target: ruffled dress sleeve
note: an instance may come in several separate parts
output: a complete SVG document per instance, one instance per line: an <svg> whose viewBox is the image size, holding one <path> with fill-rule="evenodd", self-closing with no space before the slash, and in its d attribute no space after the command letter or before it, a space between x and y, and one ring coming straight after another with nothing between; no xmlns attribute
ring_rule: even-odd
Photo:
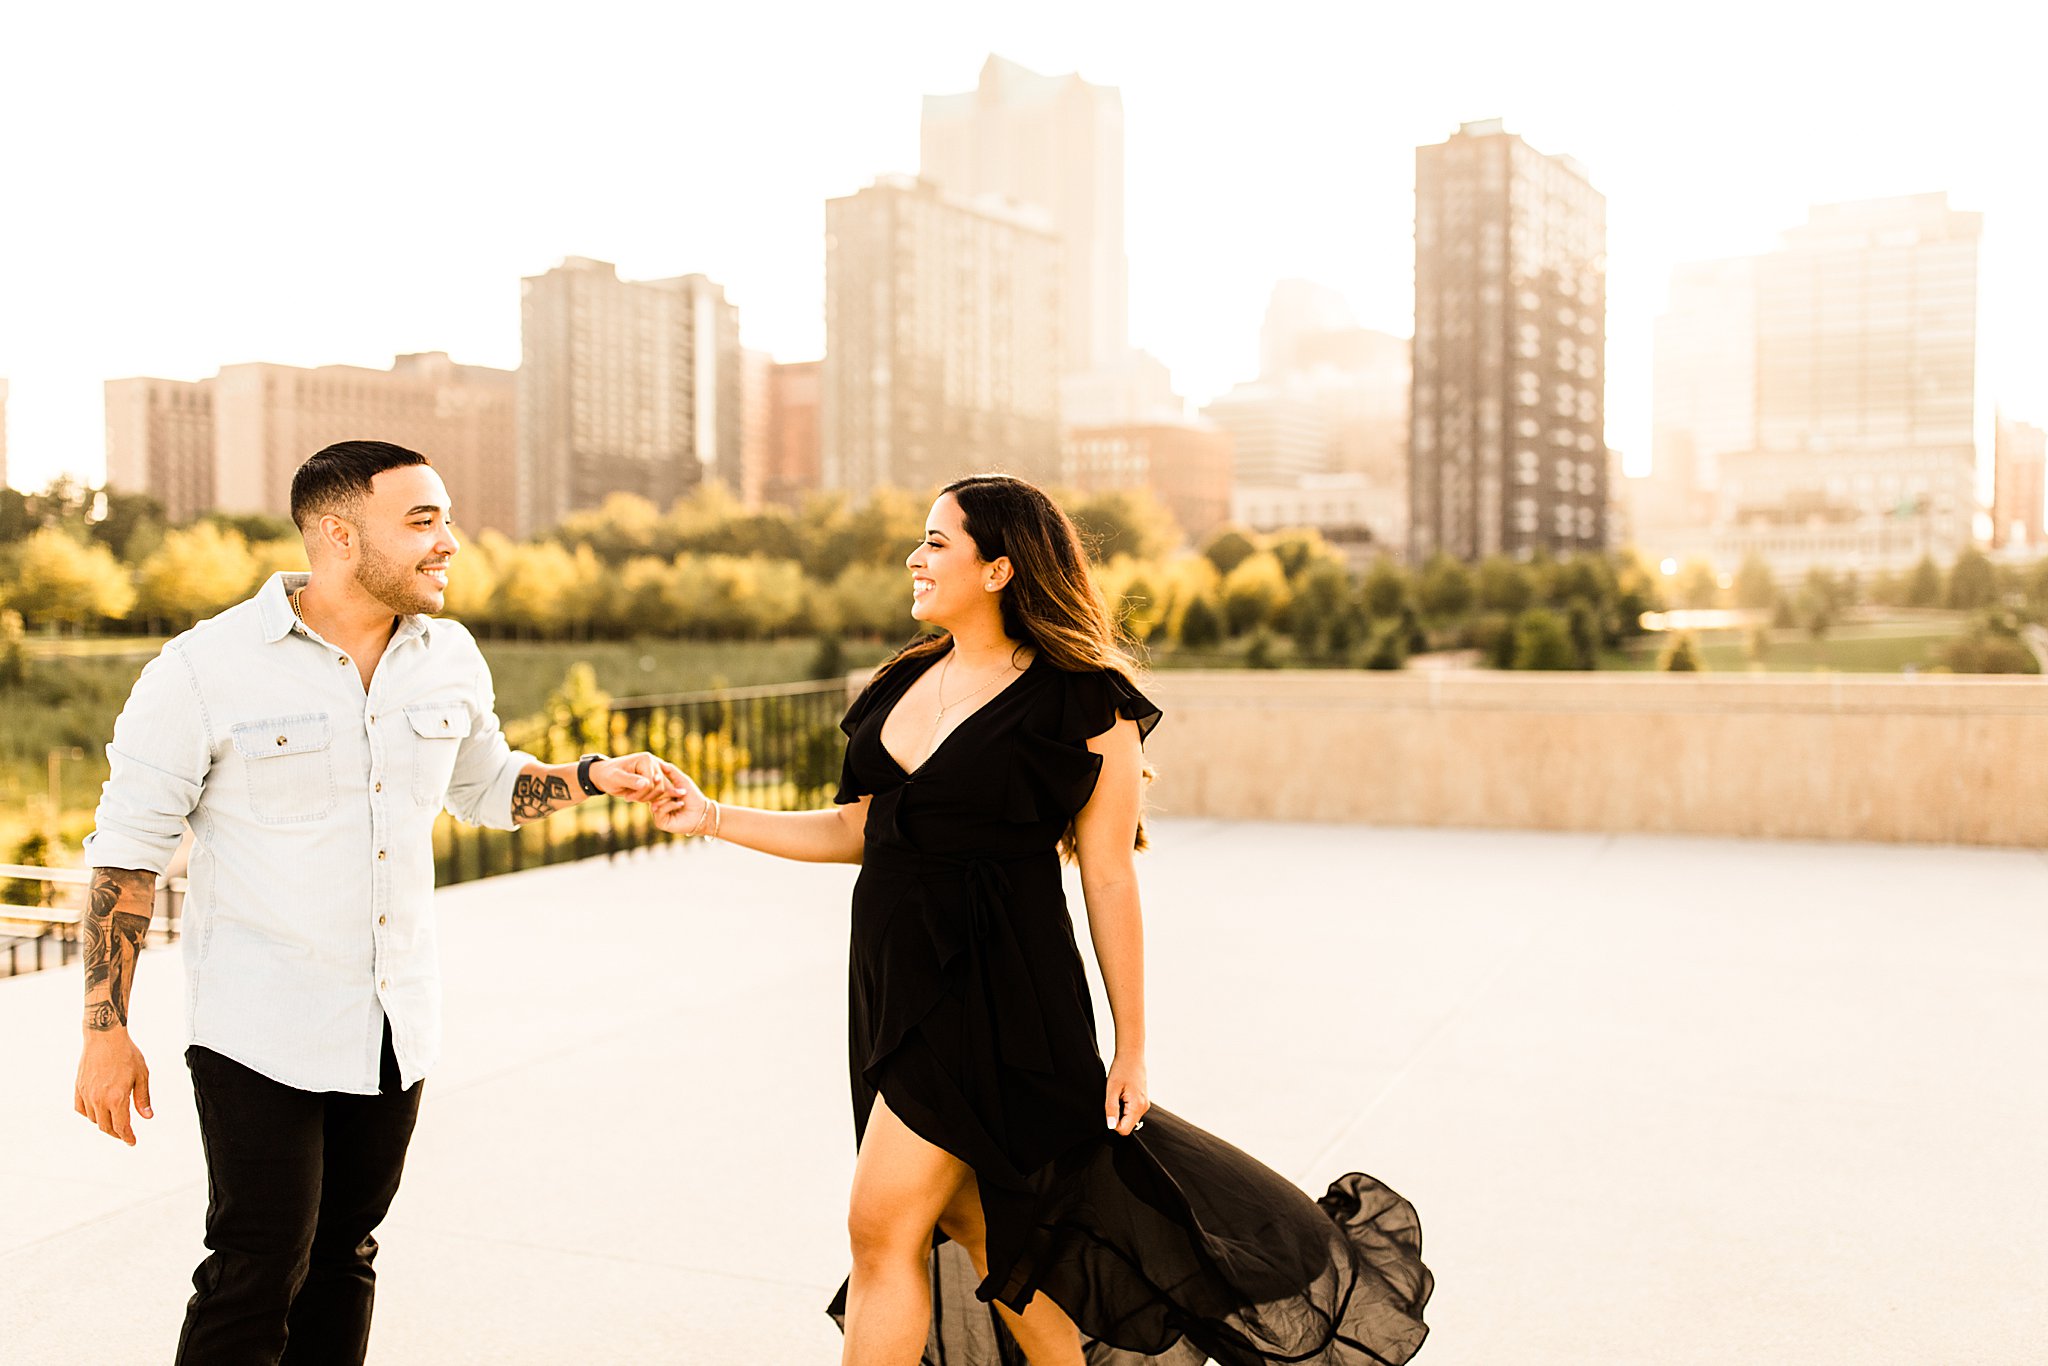
<svg viewBox="0 0 2048 1366"><path fill-rule="evenodd" d="M1048 724L1027 727L1021 734L1013 773L1008 815L1010 819L1071 821L1089 801L1099 778L1103 758L1086 747L1088 741L1111 730L1121 718L1136 721L1142 743L1161 719L1162 711L1123 677L1111 671L1062 673L1058 706L1045 714Z"/></svg>
<svg viewBox="0 0 2048 1366"><path fill-rule="evenodd" d="M856 739L859 729L881 706L875 682L871 681L860 692L840 720L839 727L847 737L839 786L833 798L834 804L843 805L853 803L874 791L872 784L862 779L856 757Z"/></svg>

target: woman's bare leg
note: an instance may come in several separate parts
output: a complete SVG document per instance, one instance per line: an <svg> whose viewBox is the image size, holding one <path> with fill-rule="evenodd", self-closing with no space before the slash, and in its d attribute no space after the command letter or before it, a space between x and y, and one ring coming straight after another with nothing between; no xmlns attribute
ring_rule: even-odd
<svg viewBox="0 0 2048 1366"><path fill-rule="evenodd" d="M1021 1315L1000 1304L996 1307L1005 1324L1024 1351L1032 1366L1085 1366L1078 1328L1059 1306L1042 1293L1034 1295ZM988 1274L985 1223L976 1178L969 1168L963 1181L940 1215L939 1228L967 1251L978 1274L985 1278Z"/></svg>
<svg viewBox="0 0 2048 1366"><path fill-rule="evenodd" d="M929 1261L933 1228L971 1170L956 1158L912 1132L878 1095L859 1150L851 1193L848 1224L852 1250L842 1366L917 1366L927 1340L931 1316Z"/></svg>

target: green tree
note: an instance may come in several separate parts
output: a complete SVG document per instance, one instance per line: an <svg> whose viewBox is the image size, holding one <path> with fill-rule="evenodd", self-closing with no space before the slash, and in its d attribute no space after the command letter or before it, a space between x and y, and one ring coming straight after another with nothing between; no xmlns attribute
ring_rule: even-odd
<svg viewBox="0 0 2048 1366"><path fill-rule="evenodd" d="M1247 668L1259 670L1279 669L1280 665L1276 651L1276 639L1270 631L1261 626L1251 637L1245 658Z"/></svg>
<svg viewBox="0 0 2048 1366"><path fill-rule="evenodd" d="M1323 658L1331 632L1349 608L1351 594L1350 577L1341 563L1329 560L1320 560L1308 566L1299 577L1290 611L1290 627L1298 659ZM1340 653L1332 648L1327 652Z"/></svg>
<svg viewBox="0 0 2048 1366"><path fill-rule="evenodd" d="M854 634L891 639L907 639L918 627L910 612L909 576L900 568L869 564L853 564L843 569L833 582L832 596L841 615L844 630Z"/></svg>
<svg viewBox="0 0 2048 1366"><path fill-rule="evenodd" d="M1113 489L1087 495L1073 502L1067 509L1092 560L1105 563L1122 554L1141 560L1160 559L1173 551L1183 537L1172 515L1149 489Z"/></svg>
<svg viewBox="0 0 2048 1366"><path fill-rule="evenodd" d="M203 521L163 533L159 546L136 568L136 612L141 618L185 626L243 600L256 573L256 562L240 534Z"/></svg>
<svg viewBox="0 0 2048 1366"><path fill-rule="evenodd" d="M108 488L102 490L101 517L90 525L91 539L108 547L118 559L127 564L135 564L146 558L162 540L168 526L163 503L153 496Z"/></svg>
<svg viewBox="0 0 2048 1366"><path fill-rule="evenodd" d="M1296 528L1282 531L1269 538L1266 549L1275 556L1288 580L1292 583L1315 564L1335 564L1342 569L1343 561L1341 554L1329 545L1319 530L1312 528Z"/></svg>
<svg viewBox="0 0 2048 1366"><path fill-rule="evenodd" d="M1536 598L1536 582L1530 569L1504 556L1488 556L1480 563L1477 575L1477 596L1481 608L1514 616L1527 609Z"/></svg>
<svg viewBox="0 0 2048 1366"><path fill-rule="evenodd" d="M241 536L245 542L252 544L263 541L297 541L300 537L299 529L289 517L258 513L239 513L212 512L203 518L223 531L231 531Z"/></svg>
<svg viewBox="0 0 2048 1366"><path fill-rule="evenodd" d="M1211 649L1222 640L1223 628L1219 615L1211 605L1206 594L1191 597L1181 615L1178 640L1182 647L1193 650Z"/></svg>
<svg viewBox="0 0 2048 1366"><path fill-rule="evenodd" d="M17 550L13 585L7 595L10 604L30 622L80 626L101 619L124 618L136 599L127 573L105 546L86 544L60 528L50 525L31 534Z"/></svg>
<svg viewBox="0 0 2048 1366"><path fill-rule="evenodd" d="M1546 608L1534 607L1521 613L1514 625L1512 667L1519 670L1571 670L1576 664L1573 643L1565 622L1554 612Z"/></svg>
<svg viewBox="0 0 2048 1366"><path fill-rule="evenodd" d="M1289 606L1290 595L1286 578L1278 560L1271 552L1262 551L1244 559L1223 577L1222 598L1226 630L1233 637L1275 621Z"/></svg>
<svg viewBox="0 0 2048 1366"><path fill-rule="evenodd" d="M1660 670L1672 672L1703 672L1703 666L1694 637L1688 632L1678 632L1671 638L1660 657L1658 666Z"/></svg>
<svg viewBox="0 0 2048 1366"><path fill-rule="evenodd" d="M633 493L615 492L607 496L599 507L570 513L555 529L551 538L572 550L586 545L608 565L621 565L634 557L676 551L664 543L664 517L652 502Z"/></svg>
<svg viewBox="0 0 2048 1366"><path fill-rule="evenodd" d="M1768 563L1753 550L1745 556L1735 578L1734 595L1736 605L1747 610L1769 609L1775 607L1779 594Z"/></svg>
<svg viewBox="0 0 2048 1366"><path fill-rule="evenodd" d="M1973 545L1959 553L1951 569L1947 589L1947 607L1958 610L1975 610L1990 606L1998 599L1995 574L1989 559Z"/></svg>
<svg viewBox="0 0 2048 1366"><path fill-rule="evenodd" d="M576 563L569 551L555 542L531 542L510 546L498 567L499 575L492 616L515 632L551 638L564 633L575 605Z"/></svg>
<svg viewBox="0 0 2048 1366"><path fill-rule="evenodd" d="M1364 662L1367 669L1378 671L1398 670L1404 667L1408 654L1404 633L1396 623L1377 627L1367 649Z"/></svg>
<svg viewBox="0 0 2048 1366"><path fill-rule="evenodd" d="M1408 579L1399 566L1385 556L1376 559L1365 575L1361 591L1363 604L1369 616L1377 620L1397 617L1408 600Z"/></svg>
<svg viewBox="0 0 2048 1366"><path fill-rule="evenodd" d="M24 624L21 614L11 609L0 609L0 688L20 687L27 680L27 661Z"/></svg>
<svg viewBox="0 0 2048 1366"><path fill-rule="evenodd" d="M1716 606L1719 599L1720 589L1718 578L1711 564L1703 560L1696 559L1687 562L1679 571L1673 592L1680 606L1687 609L1710 609Z"/></svg>
<svg viewBox="0 0 2048 1366"><path fill-rule="evenodd" d="M1202 552L1221 575L1227 576L1243 562L1259 550L1257 542L1245 531L1236 527L1224 527L1216 532L1204 546Z"/></svg>
<svg viewBox="0 0 2048 1366"><path fill-rule="evenodd" d="M1422 611L1435 621L1448 621L1463 617L1471 610L1474 602L1474 590L1471 574L1464 565L1449 556L1440 553L1429 561L1423 572L1417 595Z"/></svg>
<svg viewBox="0 0 2048 1366"><path fill-rule="evenodd" d="M0 545L11 545L25 539L39 524L33 513L29 496L10 487L0 485Z"/></svg>
<svg viewBox="0 0 2048 1366"><path fill-rule="evenodd" d="M1823 640L1838 619L1842 609L1843 590L1839 582L1823 568L1816 566L1810 568L1797 597L1795 608L1797 618L1814 641Z"/></svg>
<svg viewBox="0 0 2048 1366"><path fill-rule="evenodd" d="M1942 599L1942 576L1931 555L1922 557L1911 572L1907 580L1904 596L1905 605L1912 608L1930 608L1939 606Z"/></svg>

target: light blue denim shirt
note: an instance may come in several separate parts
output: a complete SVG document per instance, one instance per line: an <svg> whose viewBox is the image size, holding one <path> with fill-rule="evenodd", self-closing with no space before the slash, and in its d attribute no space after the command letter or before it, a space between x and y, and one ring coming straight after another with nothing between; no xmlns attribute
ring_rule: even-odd
<svg viewBox="0 0 2048 1366"><path fill-rule="evenodd" d="M189 1039L284 1084L307 1091L377 1092L383 1023L388 1016L403 1083L409 1087L435 1064L442 1043L431 827L442 806L467 822L509 830L513 782L532 757L510 749L498 726L488 665L467 630L449 619L402 617L365 693L355 662L297 621L288 599L307 576L278 573L250 599L176 637L142 670L107 745L110 771L85 850L91 866L165 871L188 823L194 836L182 922Z"/></svg>

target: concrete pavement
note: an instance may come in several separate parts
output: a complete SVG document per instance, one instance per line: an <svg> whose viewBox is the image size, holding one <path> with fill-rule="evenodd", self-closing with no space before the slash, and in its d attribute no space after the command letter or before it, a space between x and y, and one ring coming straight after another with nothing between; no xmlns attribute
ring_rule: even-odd
<svg viewBox="0 0 2048 1366"><path fill-rule="evenodd" d="M1429 1366L1784 1361L1820 1366L2036 1361L2048 1328L2048 855L2031 852L1160 820L1145 858L1154 1095L1315 1190L1353 1167L1380 1175L1419 1206L1437 1291ZM821 1309L845 1271L843 1208L852 1155L844 1063L844 925L851 869L792 865L716 845L538 870L442 893L449 1047L428 1089L403 1191L384 1230L374 1364L467 1363L833 1363L840 1339ZM168 1361L199 1245L205 1183L181 1052L181 972L169 951L144 958L131 1016L156 1075L156 1116L133 1151L95 1134L68 1107L77 1036L77 969L0 984L0 1362Z"/></svg>

